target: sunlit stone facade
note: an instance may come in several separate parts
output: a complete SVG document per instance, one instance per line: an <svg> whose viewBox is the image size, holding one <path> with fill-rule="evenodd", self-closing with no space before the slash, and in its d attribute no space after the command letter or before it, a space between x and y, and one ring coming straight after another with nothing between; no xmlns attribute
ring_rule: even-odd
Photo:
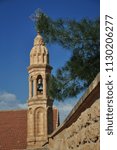
<svg viewBox="0 0 117 150"><path fill-rule="evenodd" d="M47 92L47 84L48 76L51 72L52 68L49 64L48 50L47 49L44 43L42 36L38 33L34 40L34 45L30 53L30 64L28 68L29 78L29 91L28 108L28 112L27 117L28 115L27 124L27 128L28 126L27 133L27 149L35 149L41 147L46 142L48 138L48 134L50 134L53 130L53 107L52 109L53 101L48 97Z"/></svg>

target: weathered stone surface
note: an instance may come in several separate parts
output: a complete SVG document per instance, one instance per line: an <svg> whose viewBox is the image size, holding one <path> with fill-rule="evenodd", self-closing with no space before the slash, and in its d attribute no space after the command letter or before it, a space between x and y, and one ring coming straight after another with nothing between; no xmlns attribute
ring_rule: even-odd
<svg viewBox="0 0 117 150"><path fill-rule="evenodd" d="M81 98L68 116L65 120L62 125L57 128L49 137L49 141L46 145L49 149L50 150L99 150L100 148L100 98L99 100L100 94L100 86L99 73L96 78L89 87L86 92Z"/></svg>
<svg viewBox="0 0 117 150"><path fill-rule="evenodd" d="M99 145L100 145L99 141L100 137L100 121L99 123L100 118L99 99L95 101L95 102L91 107L87 109L83 112L82 113L78 119L69 127L65 129L54 137L55 138L50 140L48 145L47 145L50 150L99 150Z"/></svg>

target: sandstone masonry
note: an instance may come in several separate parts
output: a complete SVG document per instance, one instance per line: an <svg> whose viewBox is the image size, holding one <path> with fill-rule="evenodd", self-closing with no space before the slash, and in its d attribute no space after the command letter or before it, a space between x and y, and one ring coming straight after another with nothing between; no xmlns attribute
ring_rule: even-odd
<svg viewBox="0 0 117 150"><path fill-rule="evenodd" d="M100 93L100 86L99 73L96 78L89 87L85 94L83 96L78 102L61 126L59 127L50 135L48 143L44 146L49 148L49 150L99 150L100 148L100 99L99 101Z"/></svg>
<svg viewBox="0 0 117 150"><path fill-rule="evenodd" d="M52 133L53 129L53 106L52 108L53 103L52 99L49 98L47 94L47 77L51 72L52 68L49 64L48 50L47 49L40 34L38 33L34 40L34 45L30 53L30 66L28 67L29 79L29 95L28 104L27 123L27 149L34 149L41 148L43 144L47 141L48 137L48 134Z"/></svg>

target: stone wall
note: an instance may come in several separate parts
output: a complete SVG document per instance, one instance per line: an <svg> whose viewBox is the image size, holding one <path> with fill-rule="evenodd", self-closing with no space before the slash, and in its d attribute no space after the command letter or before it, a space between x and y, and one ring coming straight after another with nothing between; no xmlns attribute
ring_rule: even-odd
<svg viewBox="0 0 117 150"><path fill-rule="evenodd" d="M60 127L57 128L49 137L48 141L45 145L46 148L47 146L49 150L99 150L100 144L100 100L99 101L100 93L100 86L99 73L96 78L89 87L86 92L83 96L78 102L71 112Z"/></svg>

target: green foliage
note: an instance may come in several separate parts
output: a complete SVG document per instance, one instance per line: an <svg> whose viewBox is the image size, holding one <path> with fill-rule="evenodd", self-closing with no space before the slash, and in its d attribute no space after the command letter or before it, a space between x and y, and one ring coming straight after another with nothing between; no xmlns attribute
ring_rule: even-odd
<svg viewBox="0 0 117 150"><path fill-rule="evenodd" d="M64 66L58 70L55 76L51 76L49 81L48 92L51 97L55 99L62 100L66 98L75 96L89 85L99 71L100 67L100 23L99 19L94 20L84 19L79 22L75 20L65 20L63 19L53 20L42 12L38 11L35 16L39 16L35 19L35 23L37 30L41 33L44 38L45 42L50 43L56 43L60 45L64 48L71 50L72 54L71 58L70 58Z"/></svg>

